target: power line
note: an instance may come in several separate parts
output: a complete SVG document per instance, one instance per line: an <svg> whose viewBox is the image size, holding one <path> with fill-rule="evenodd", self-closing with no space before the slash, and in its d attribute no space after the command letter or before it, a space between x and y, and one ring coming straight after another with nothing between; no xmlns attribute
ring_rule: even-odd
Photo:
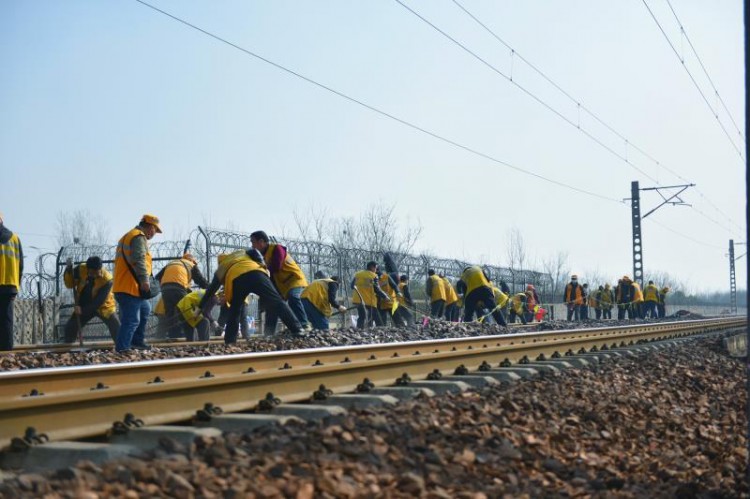
<svg viewBox="0 0 750 499"><path fill-rule="evenodd" d="M238 45L148 3L143 0L134 0L140 4L231 47L304 81L344 99L415 130L470 153L519 172L561 187L604 200L622 204L620 200L606 196L549 178L537 173L524 169L452 140L375 107L324 84L318 82L306 76Z"/></svg>
<svg viewBox="0 0 750 499"><path fill-rule="evenodd" d="M685 37L692 51L699 63L704 73L712 87L717 98L721 103L727 115L734 126L736 131L744 142L745 138L729 110L725 102L719 93L703 62L698 54L677 14L670 1L671 0L667 0L667 3L675 18L680 28L681 32Z"/></svg>
<svg viewBox="0 0 750 499"><path fill-rule="evenodd" d="M534 71L588 115L628 145L632 147L653 163L686 183L693 183L674 170L668 167L617 130L572 95L534 64L527 59L457 0L452 0L454 4L495 39ZM739 229L745 231L732 218L716 206L709 198L696 188L699 195L718 213ZM703 216L723 228L725 227L696 209ZM655 179L651 179L657 184L660 184Z"/></svg>
<svg viewBox="0 0 750 499"><path fill-rule="evenodd" d="M506 74L434 24L400 0L393 0L398 4L445 37L500 76L504 78L534 100L588 137L609 152L652 181L658 183L658 181L633 163L625 156L617 152L609 146L604 143L577 123L567 117L532 92L521 85L510 76Z"/></svg>
<svg viewBox="0 0 750 499"><path fill-rule="evenodd" d="M689 76L692 82L716 119L717 122L735 150L740 158L744 161L744 158L741 151L737 146L724 125L719 118L718 114L714 109L692 74L662 26L649 6L646 0L642 0L649 13L661 32L674 53Z"/></svg>
<svg viewBox="0 0 750 499"><path fill-rule="evenodd" d="M701 245L712 248L717 249L723 250L724 248L716 245L699 240L680 232L675 230L656 220L650 217L647 221L655 223L664 229L674 234Z"/></svg>

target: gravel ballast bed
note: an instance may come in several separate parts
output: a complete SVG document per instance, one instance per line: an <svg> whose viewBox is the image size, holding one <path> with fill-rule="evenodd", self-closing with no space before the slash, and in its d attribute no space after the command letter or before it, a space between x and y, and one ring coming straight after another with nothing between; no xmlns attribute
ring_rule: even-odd
<svg viewBox="0 0 750 499"><path fill-rule="evenodd" d="M550 321L524 328L505 328L495 325L484 325L476 323L449 323L442 321L432 321L425 327L403 328L381 327L363 331L352 328L328 332L314 331L307 333L302 337L294 337L284 332L270 338L259 335L253 335L249 341L241 340L236 345L228 346L218 343L195 346L173 346L157 348L147 351L136 350L123 353L98 349L86 351L55 352L51 351L0 353L0 371L8 371L40 368L87 365L189 357L202 357L253 352L262 352L365 344L467 337L486 335L598 327L607 327L692 319L703 317L690 315L681 317L658 320L618 321L590 321L582 322Z"/></svg>
<svg viewBox="0 0 750 499"><path fill-rule="evenodd" d="M53 473L10 476L0 486L1 496L98 497L435 497L661 497L740 497L749 494L744 475L747 463L744 362L722 354L720 335L713 335L633 358L612 359L592 369L572 370L476 392L405 402L391 409L357 411L324 423L311 423L268 428L249 435L225 434L223 438L200 440L189 450L167 440L146 458L115 461L98 466L87 463Z"/></svg>

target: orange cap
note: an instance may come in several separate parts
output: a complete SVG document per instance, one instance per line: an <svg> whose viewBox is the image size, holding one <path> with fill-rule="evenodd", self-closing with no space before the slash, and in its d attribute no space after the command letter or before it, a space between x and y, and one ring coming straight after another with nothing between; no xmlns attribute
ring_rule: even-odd
<svg viewBox="0 0 750 499"><path fill-rule="evenodd" d="M154 215L148 214L144 214L140 222L141 223L146 223L155 226L158 233L162 233L162 230L160 226L160 222L159 218Z"/></svg>

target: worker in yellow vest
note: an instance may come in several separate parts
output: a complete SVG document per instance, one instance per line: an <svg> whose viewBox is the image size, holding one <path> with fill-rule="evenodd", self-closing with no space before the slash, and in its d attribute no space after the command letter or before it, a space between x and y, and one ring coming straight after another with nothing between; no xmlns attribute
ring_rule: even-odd
<svg viewBox="0 0 750 499"><path fill-rule="evenodd" d="M510 297L510 308L508 321L509 325L515 323L515 318L519 317L523 325L527 324L526 318L527 296L525 292L519 292Z"/></svg>
<svg viewBox="0 0 750 499"><path fill-rule="evenodd" d="M598 299L601 308L602 314L602 319L612 319L612 310L614 306L615 302L615 295L609 283L606 283Z"/></svg>
<svg viewBox="0 0 750 499"><path fill-rule="evenodd" d="M23 254L21 242L17 235L4 226L3 216L0 212L0 350L12 351L14 343L13 331L14 319L14 303L19 290L23 273Z"/></svg>
<svg viewBox="0 0 750 499"><path fill-rule="evenodd" d="M386 326L389 316L394 326L398 326L394 310L394 303L398 303L398 296L400 293L398 290L398 285L390 274L382 272L379 269L376 273L378 276L378 283L381 289L386 295L388 299L378 299L378 308L381 318L381 322Z"/></svg>
<svg viewBox="0 0 750 499"><path fill-rule="evenodd" d="M509 300L509 295L500 288L493 286L492 290L495 301L495 308L502 316L504 321L506 322L506 313L507 307Z"/></svg>
<svg viewBox="0 0 750 499"><path fill-rule="evenodd" d="M459 299L455 290L449 279L442 274L438 274L441 280L443 285L446 298L445 303L445 320L452 322L458 322L459 318L459 306L458 308Z"/></svg>
<svg viewBox="0 0 750 499"><path fill-rule="evenodd" d="M198 336L198 341L208 341L210 337L210 333L211 327L218 328L218 323L210 318L212 309L219 301L216 295L207 300L205 308L201 306L201 302L205 294L205 290L200 289L186 294L176 305L176 309L178 313L178 318L186 340L189 341L195 341L195 333L197 330Z"/></svg>
<svg viewBox="0 0 750 499"><path fill-rule="evenodd" d="M271 243L267 234L263 231L255 231L250 236L252 247L260 252L263 256L272 281L281 296L288 304L303 328L308 328L308 321L301 299L301 294L308 283L304 274L299 266L288 252L286 247L275 243ZM273 312L266 311L266 330L275 329L278 318ZM261 307L265 309L265 304L261 303Z"/></svg>
<svg viewBox="0 0 750 499"><path fill-rule="evenodd" d="M472 266L464 268L461 278L457 283L456 289L459 295L463 295L464 309L464 322L473 322L475 314L479 317L487 317L486 321L490 323L489 314L499 324L503 326L507 325L504 317L500 311L500 307L495 306L495 296L491 285L482 268L478 266Z"/></svg>
<svg viewBox="0 0 750 499"><path fill-rule="evenodd" d="M74 267L71 260L68 261L63 275L64 285L69 289L74 289L77 297L77 305L64 327L64 341L70 343L75 342L79 334L78 327L82 328L95 316L101 319L108 329L113 341L115 341L120 327L120 322L116 313L116 306L113 291L113 279L111 275L103 266L101 258L97 256L90 256L86 262Z"/></svg>
<svg viewBox="0 0 750 499"><path fill-rule="evenodd" d="M179 313L176 308L177 303L189 293L193 282L202 289L208 288L208 282L201 272L194 256L186 252L181 258L175 259L166 264L156 276L161 285L161 298L164 308L163 320L160 320L159 329L160 336L166 332L170 338L178 338L182 336L182 331Z"/></svg>
<svg viewBox="0 0 750 499"><path fill-rule="evenodd" d="M337 299L337 295L339 284L339 280L338 276L326 277L324 273L321 276L308 285L302 293L301 298L308 319L311 323L313 328L322 331L328 331L330 327L329 319L335 310L341 313L346 312L346 307L338 303Z"/></svg>
<svg viewBox="0 0 750 499"><path fill-rule="evenodd" d="M376 326L382 326L383 324L377 308L378 304L378 298L383 299L389 299L379 286L377 273L378 267L376 262L371 261L366 264L366 269L356 272L351 283L351 289L354 291L352 295L352 301L357 307L358 315L357 326L360 330L370 326L374 322Z"/></svg>
<svg viewBox="0 0 750 499"><path fill-rule="evenodd" d="M653 281L649 281L643 292L643 318L649 317L654 318L658 318L658 310L657 306L659 301L659 288L655 285Z"/></svg>
<svg viewBox="0 0 750 499"><path fill-rule="evenodd" d="M146 350L151 348L145 341L145 332L149 315L151 311L149 300L152 296L150 279L152 278L152 259L147 242L154 237L156 233L162 233L159 220L155 215L145 214L137 226L121 237L117 245L114 266L114 280L113 291L120 310L120 328L118 332L116 343L116 351L121 352L133 349Z"/></svg>
<svg viewBox="0 0 750 499"><path fill-rule="evenodd" d="M442 281L433 269L428 269L428 275L425 288L426 294L430 301L430 316L433 318L439 318L443 316L445 308L446 298L445 288Z"/></svg>
<svg viewBox="0 0 750 499"><path fill-rule="evenodd" d="M302 328L294 313L280 295L271 281L262 255L254 249L236 251L232 253L218 255L218 267L199 305L204 310L211 305L209 301L223 285L225 301L229 304L229 313L226 324L224 340L226 344L236 344L239 327L240 314L243 309L242 305L250 293L256 294L265 305L267 314L280 318L283 324L295 335L301 334ZM273 329L265 328L266 335L273 335L275 331L275 325Z"/></svg>

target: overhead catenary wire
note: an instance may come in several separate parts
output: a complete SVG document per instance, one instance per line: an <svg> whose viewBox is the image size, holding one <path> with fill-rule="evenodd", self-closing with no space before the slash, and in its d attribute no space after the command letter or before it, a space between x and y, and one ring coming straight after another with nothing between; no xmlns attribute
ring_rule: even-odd
<svg viewBox="0 0 750 499"><path fill-rule="evenodd" d="M672 50L687 73L690 79L715 118L722 130L740 158L744 161L744 157L741 151L735 143L728 131L720 119L718 113L711 104L703 91L681 56L652 10L646 0L642 0L643 3Z"/></svg>
<svg viewBox="0 0 750 499"><path fill-rule="evenodd" d="M731 121L737 133L743 141L746 141L745 137L728 108L724 100L720 94L709 73L688 35L673 6L670 0L667 0L667 3L680 28L681 32L684 36L711 86L717 98L722 105L725 112Z"/></svg>
<svg viewBox="0 0 750 499"><path fill-rule="evenodd" d="M534 64L523 56L517 49L508 43L470 11L458 0L452 0L455 5L496 40L512 53L514 58L516 57L523 62L535 72L577 106L577 110L584 112L629 146L637 151L656 165L682 181L689 183L693 182L667 166L616 129L571 94ZM744 229L707 197L697 186L696 191L704 201L710 205L713 209L733 225L744 232ZM700 213L720 227L726 228L696 209ZM517 80L512 83L517 84Z"/></svg>
<svg viewBox="0 0 750 499"><path fill-rule="evenodd" d="M505 79L534 100L567 123L578 130L606 150L624 162L650 180L659 183L656 179L640 168L628 159L626 155L619 153L599 139L586 129L581 127L579 123L569 118L515 80L509 75L505 73L470 49L464 44L459 41L430 21L415 10L400 0L393 0L419 19L462 49L491 70Z"/></svg>
<svg viewBox="0 0 750 499"><path fill-rule="evenodd" d="M133 0L138 3L218 41L246 54L317 87L403 125L470 153L529 176L534 177L545 182L603 200L621 204L620 200L580 188L567 183L549 178L535 172L519 167L473 148L460 143L375 107L334 88L324 84L236 44L232 42L142 0Z"/></svg>

